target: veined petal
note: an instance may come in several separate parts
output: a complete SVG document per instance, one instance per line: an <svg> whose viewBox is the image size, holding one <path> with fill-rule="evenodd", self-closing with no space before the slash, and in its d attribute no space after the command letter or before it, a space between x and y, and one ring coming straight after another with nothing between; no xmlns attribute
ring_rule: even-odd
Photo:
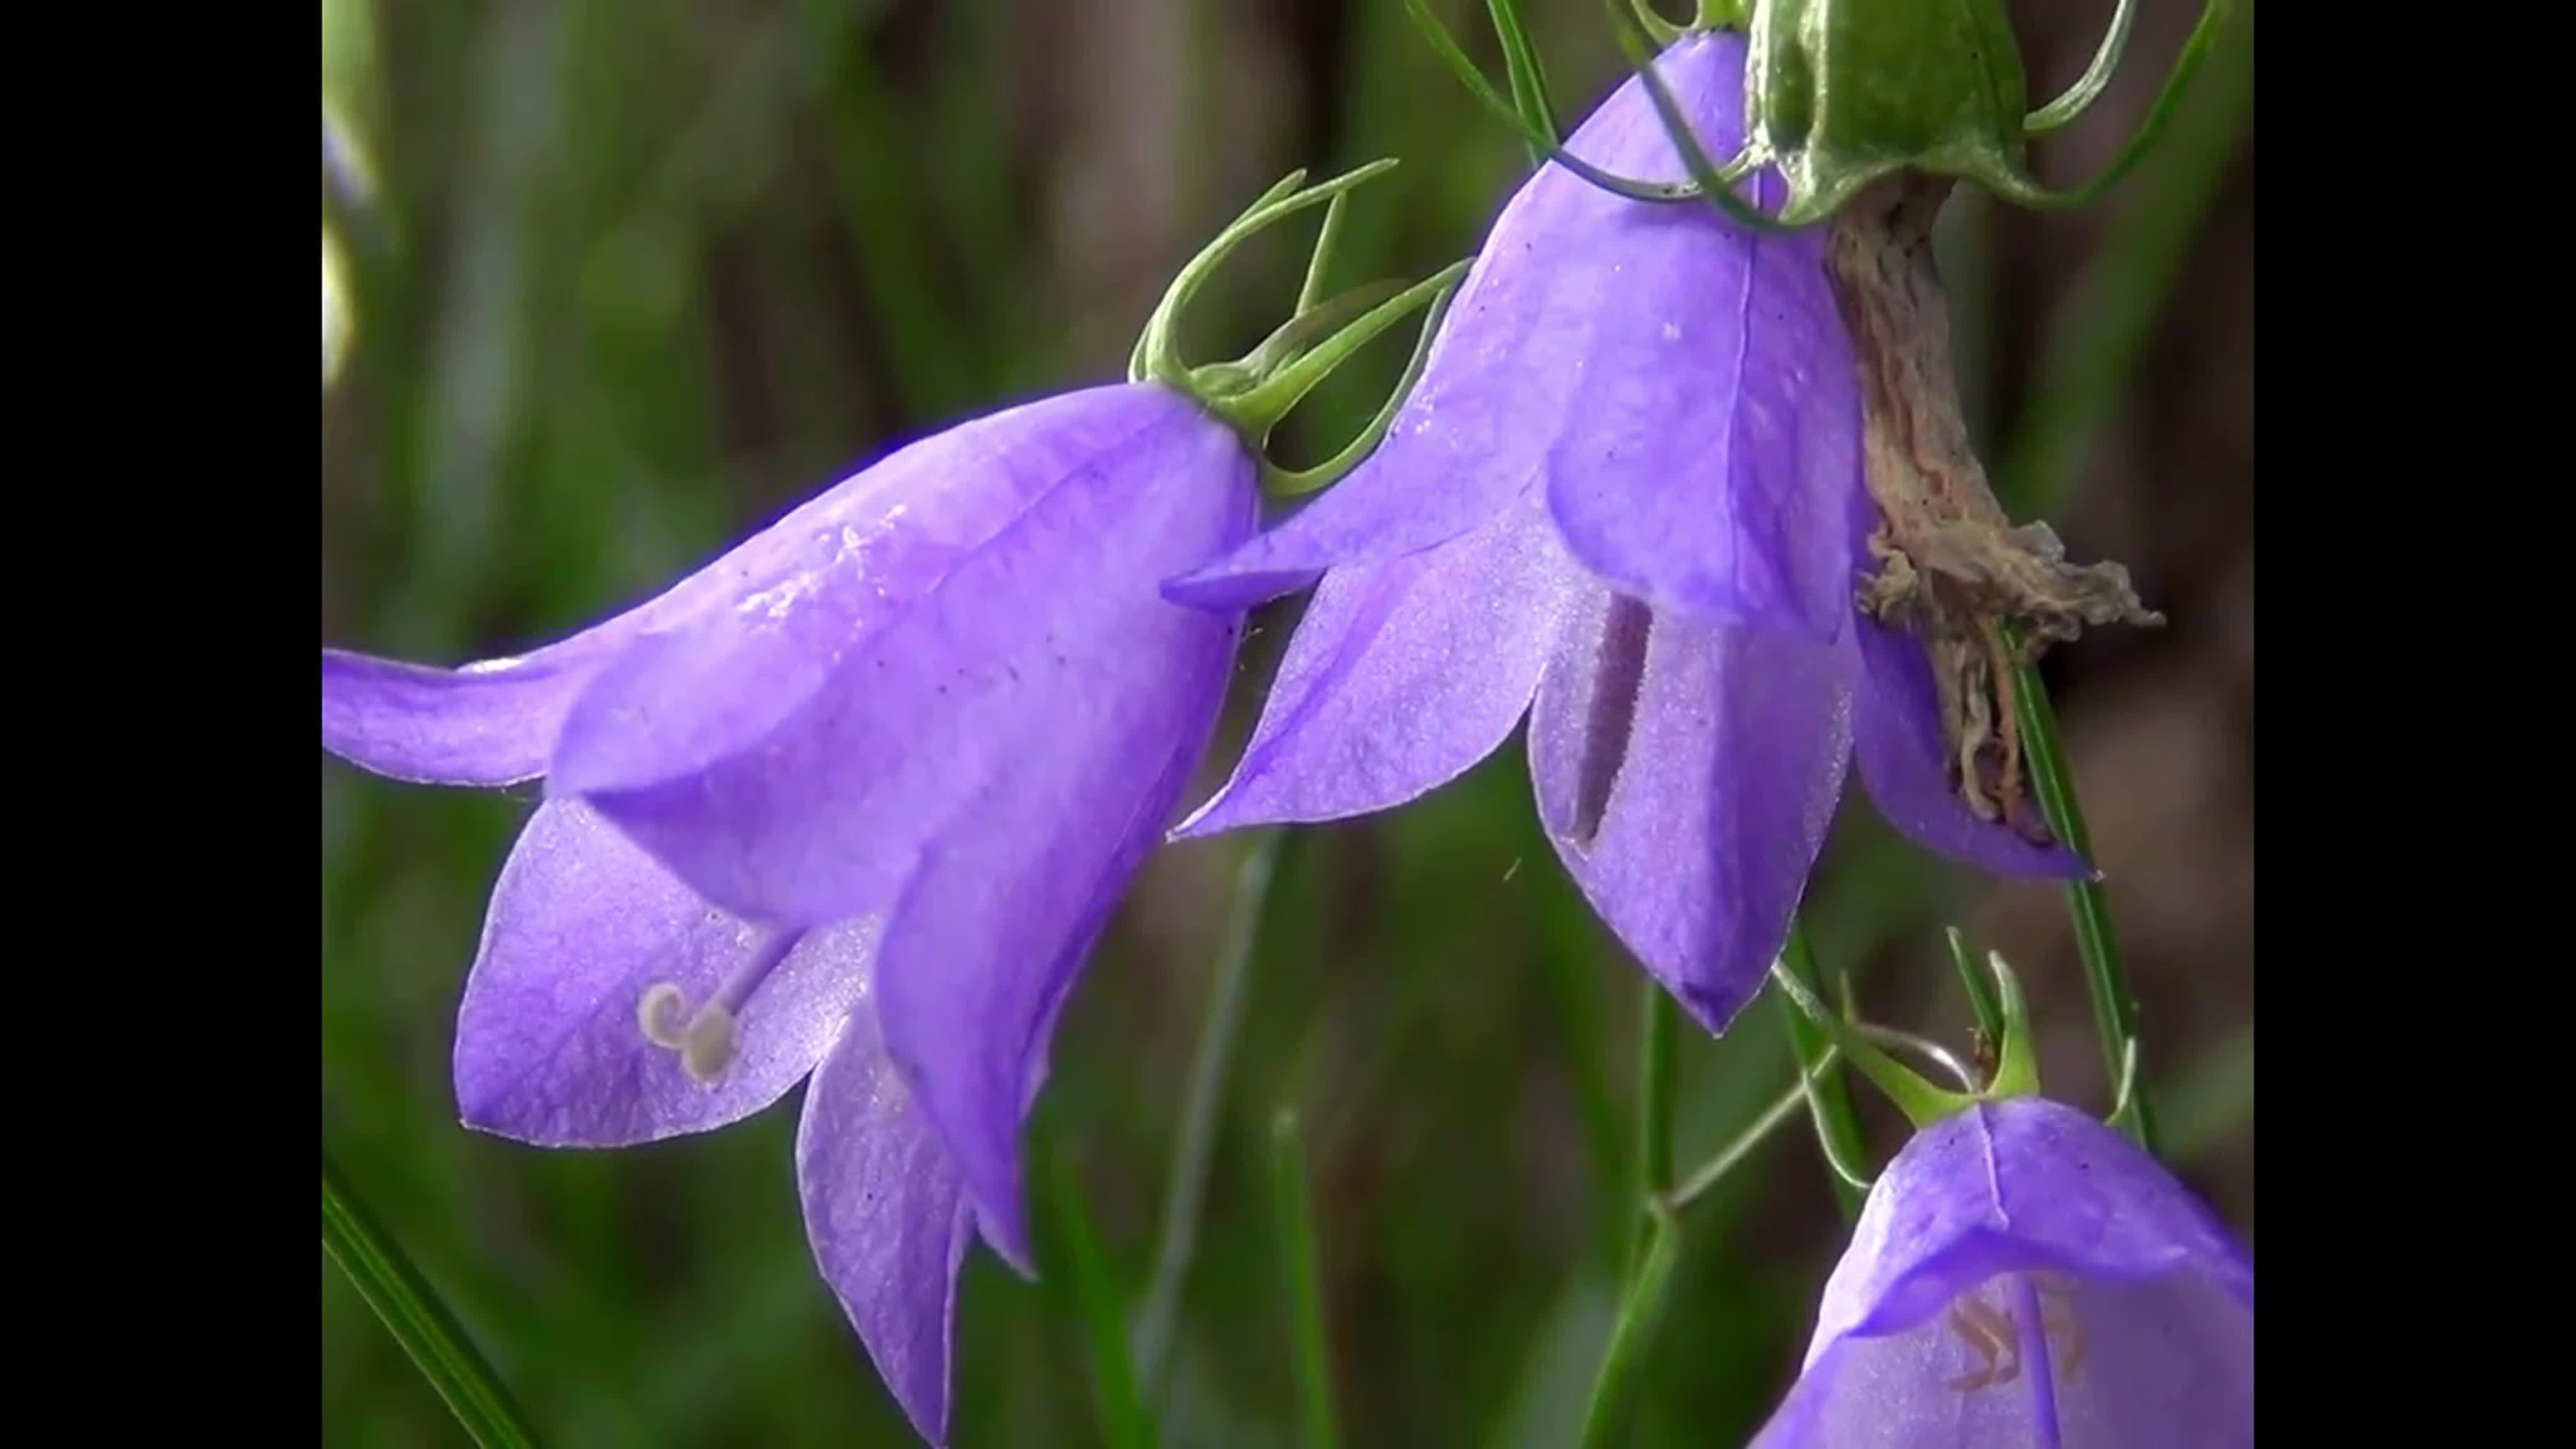
<svg viewBox="0 0 2576 1449"><path fill-rule="evenodd" d="M480 949L461 1006L454 1050L454 1080L462 1119L478 1130L544 1146L620 1147L720 1127L762 1109L807 1075L836 1038L869 979L874 932L870 922L852 922L808 933L760 980L737 1014L731 1062L718 1080L704 1085L687 1074L678 1053L648 1041L639 1014L647 990L668 982L690 1003L704 1003L778 941L775 935L712 907L579 801L542 804L520 836L495 886Z"/></svg>
<svg viewBox="0 0 2576 1449"><path fill-rule="evenodd" d="M1836 638L1851 610L1850 580L1838 543L1845 498L1861 477L1861 400L1854 353L1825 269L1822 230L1772 237L1733 226L1704 205L1644 205L1613 196L1551 166L1534 182L1521 266L1544 274L1544 298L1528 364L1562 371L1543 405L1556 425L1546 459L1549 505L1573 555L1610 585L1658 606L1719 622L1791 628L1821 640ZM1707 148L1721 162L1742 143L1745 39L1719 31L1678 41L1656 63ZM1641 81L1632 76L1589 122L1599 148L1578 153L1643 180L1689 179ZM1521 387L1496 381L1516 408ZM1763 195L1777 194L1778 178L1765 175Z"/></svg>
<svg viewBox="0 0 2576 1449"><path fill-rule="evenodd" d="M1717 626L1659 612L1604 590L1570 629L1540 685L1530 731L1531 764L1540 813L1557 853L1602 918L1646 967L1710 1032L1721 1032L1765 981L1831 820L1850 752L1847 695L1837 652L1784 633Z"/></svg>
<svg viewBox="0 0 2576 1449"><path fill-rule="evenodd" d="M2230 1446L2252 1443L2253 1289L2250 1259L2213 1216L2154 1161L2108 1126L2059 1103L2024 1097L1979 1105L1920 1132L1881 1176L1827 1288L1800 1381L1757 1442L1760 1446L1939 1446L2042 1442L2148 1446L2185 1443Z"/></svg>
<svg viewBox="0 0 2576 1449"><path fill-rule="evenodd" d="M1393 807L1445 783L1491 753L1523 716L1571 607L1589 580L1563 555L1532 491L1484 528L1442 545L1384 562L1336 568L1318 588L1285 653L1251 742L1223 788L1173 833L1178 839L1260 823L1338 819Z"/></svg>
<svg viewBox="0 0 2576 1449"><path fill-rule="evenodd" d="M1168 583L1169 597L1200 607L1237 609L1311 585L1329 568L1389 561L1482 528L1538 480L1554 455L1575 468L1615 467L1637 480L1630 493L1668 492L1665 514L1688 514L1693 538L1725 528L1707 520L1725 500L1699 478L1729 476L1692 454L1689 472L1665 472L1678 447L1620 459L1658 428L1690 416L1699 447L1714 426L1695 419L1736 396L1749 270L1746 243L1703 206L1649 205L1611 196L1550 162L1507 202L1445 314L1416 384L1372 455L1331 490L1232 553ZM1643 89L1633 78L1567 139L1572 153L1613 171L1682 173ZM1683 41L1657 64L1692 109L1724 118L1728 145L1740 138L1742 40ZM1777 330L1755 362L1788 361L1797 373L1744 393L1764 401L1806 385L1825 354L1803 348L1810 290L1788 275L1789 252L1766 261L1759 321ZM1746 458L1800 419L1781 408L1741 450ZM1586 350L1641 328L1613 363ZM1733 566L1750 582L1781 554ZM1854 389L1846 345L1841 370L1820 380ZM1777 536L1794 539L1795 518L1780 519ZM1841 335L1828 292L1822 317Z"/></svg>
<svg viewBox="0 0 2576 1449"><path fill-rule="evenodd" d="M1880 1177L1854 1231L1853 1241L1826 1287L1811 1357L1835 1336L1884 1332L1923 1320L1986 1275L2009 1268L2051 1268L2088 1279L2142 1282L2186 1266L2202 1269L2250 1310L2254 1284L2250 1260L2217 1219L2153 1159L2114 1129L2069 1106L2037 1097L1980 1104L1918 1132Z"/></svg>
<svg viewBox="0 0 2576 1449"><path fill-rule="evenodd" d="M571 637L527 654L445 669L326 649L323 653L323 742L326 749L372 772L415 783L478 786L510 784L544 774L573 703L606 664L639 638L678 628L713 610L765 611L796 595L816 573L861 557L875 590L862 617L881 618L939 578L957 555L976 546L1016 516L1018 499L1010 472L984 466L995 438L961 429L905 450L825 491L656 596ZM925 470L951 472L966 480L934 491L917 486Z"/></svg>
<svg viewBox="0 0 2576 1449"><path fill-rule="evenodd" d="M1229 649L1239 620L1177 608L1158 595L1157 581L1247 535L1255 507L1252 461L1233 434L1183 397L1155 385L1097 389L972 423L889 460L907 504L888 510L886 538L908 567L932 549L945 553L933 578L908 578L896 605L868 548L833 552L768 594L639 643L604 670L572 710L548 780L550 792L582 795L710 898L762 919L828 923L901 886L921 848L987 794L1034 786L1068 760L1161 739L1173 719L1173 658ZM1008 520L953 548L941 518L958 505L985 521L1007 500ZM912 538L914 509L933 537Z"/></svg>
<svg viewBox="0 0 2576 1449"><path fill-rule="evenodd" d="M322 652L323 748L378 775L414 783L465 786L500 786L538 777L571 699L628 631L613 623L520 658L491 660L452 671L326 648Z"/></svg>
<svg viewBox="0 0 2576 1449"><path fill-rule="evenodd" d="M1936 687L1925 648L1914 636L1857 616L1848 649L1855 678L1854 734L1861 775L1881 816L1925 849L2008 876L2076 877L2091 873L2086 863L2063 845L2037 846L2003 824L1977 821L1948 779Z"/></svg>
<svg viewBox="0 0 2576 1449"><path fill-rule="evenodd" d="M958 1274L973 1237L974 1212L940 1137L918 1107L884 1048L874 1010L863 1001L808 1088L796 1143L797 1175L808 1236L817 1264L886 1384L919 1435L933 1447L947 1443L952 1335Z"/></svg>
<svg viewBox="0 0 2576 1449"><path fill-rule="evenodd" d="M1016 770L981 772L975 794L959 799L952 825L931 842L888 926L879 975L879 1008L889 1052L903 1066L925 1112L937 1123L974 1201L988 1242L1025 1273L1032 1271L1018 1146L1023 1119L1045 1079L1054 1022L1106 920L1171 818L1181 790L1207 748L1231 670L1235 624L1155 601L1123 630L1116 668L1089 682L1082 709L1069 697L1034 700L1029 708L1047 737L1028 741ZM1127 575L1127 586L1151 590L1146 576Z"/></svg>

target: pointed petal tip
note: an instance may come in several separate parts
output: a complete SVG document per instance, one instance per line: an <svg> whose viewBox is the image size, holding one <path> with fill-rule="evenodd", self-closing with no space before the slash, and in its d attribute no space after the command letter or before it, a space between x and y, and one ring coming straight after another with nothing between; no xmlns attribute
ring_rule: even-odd
<svg viewBox="0 0 2576 1449"><path fill-rule="evenodd" d="M1244 781L1240 774L1166 834L1166 843L1193 841L1241 830L1268 827L1313 826L1334 823L1357 813L1375 813L1375 810L1335 813L1260 805L1256 796L1253 803L1246 803L1237 787ZM1409 802L1416 794L1375 808L1390 809Z"/></svg>
<svg viewBox="0 0 2576 1449"><path fill-rule="evenodd" d="M1231 795L1230 783L1164 833L1165 844L1175 844L1223 833L1228 827L1223 817L1222 807Z"/></svg>
<svg viewBox="0 0 2576 1449"><path fill-rule="evenodd" d="M1167 602L1204 612L1237 613L1314 586L1323 577L1324 569L1240 568L1225 560L1212 565L1165 580L1158 589Z"/></svg>

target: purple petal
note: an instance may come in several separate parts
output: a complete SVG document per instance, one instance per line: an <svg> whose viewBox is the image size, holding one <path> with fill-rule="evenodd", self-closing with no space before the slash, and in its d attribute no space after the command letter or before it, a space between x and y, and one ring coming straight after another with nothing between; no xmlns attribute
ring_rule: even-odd
<svg viewBox="0 0 2576 1449"><path fill-rule="evenodd" d="M1176 839L1268 822L1330 820L1381 810L1411 800L1448 781L1491 753L1522 717L1585 576L1564 556L1532 493L1476 533L1388 562L1335 569L1317 590L1286 651L1252 741L1224 787L1174 832Z"/></svg>
<svg viewBox="0 0 2576 1449"><path fill-rule="evenodd" d="M494 889L483 939L461 1006L454 1052L455 1089L463 1120L469 1127L541 1146L614 1147L725 1126L765 1107L808 1074L836 1038L869 979L871 932L863 922L838 926L803 937L742 1002L729 1068L711 1085L690 1078L676 1053L646 1040L638 1011L649 988L670 982L690 1004L704 1003L778 938L710 906L577 800L542 805L523 831Z"/></svg>
<svg viewBox="0 0 2576 1449"><path fill-rule="evenodd" d="M935 577L951 556L1008 522L1010 511L963 489L944 499L936 521L913 517L901 533L888 537L893 519L921 512L920 501L889 493L884 484L900 475L881 464L818 496L653 598L573 636L528 654L442 669L328 649L323 650L323 742L326 749L378 774L417 783L476 786L505 785L543 775L573 703L609 660L640 638L679 627L714 609L757 606L792 590L824 560L865 550L872 570L896 602L906 582Z"/></svg>
<svg viewBox="0 0 2576 1449"><path fill-rule="evenodd" d="M2250 1314L2202 1273L2182 1271L2145 1283L2052 1282L2044 1292L2028 1277L2004 1277L1976 1288L1984 1322L2009 1331L2008 1348L1990 1327L1981 1348L1976 1322L1937 1317L1899 1334L1840 1340L1809 1367L1754 1444L1757 1449L1973 1449L2002 1444L2154 1449L2181 1445L2225 1449L2253 1445L2253 1328Z"/></svg>
<svg viewBox="0 0 2576 1449"><path fill-rule="evenodd" d="M1831 641L1852 609L1848 563L1837 546L1848 498L1861 479L1861 398L1853 350L1825 269L1823 231L1766 237L1730 225L1703 205L1644 205L1617 198L1551 167L1530 189L1543 194L1522 217L1521 264L1545 277L1528 363L1564 370L1552 390L1533 394L1516 377L1492 383L1509 407L1534 407L1549 423L1548 503L1573 555L1612 586L1656 605L1721 622L1782 626ZM1742 141L1744 40L1724 32L1679 41L1658 64L1705 146L1722 162ZM1642 84L1633 76L1587 123L1600 140L1585 156L1643 179L1675 182L1689 177Z"/></svg>
<svg viewBox="0 0 2576 1449"><path fill-rule="evenodd" d="M880 971L879 1007L889 1051L903 1065L928 1115L939 1125L979 1212L987 1242L1026 1273L1032 1271L1018 1145L1023 1118L1045 1079L1053 1023L1107 917L1162 834L1187 780L1208 747L1230 671L1234 626L1157 601L1126 630L1118 673L1096 681L1097 695L1063 694L1031 703L1053 732L1043 748L1026 751L1017 770L980 776L978 793L960 800L954 824L932 843L887 928ZM1116 728L1103 728L1112 709L1125 713Z"/></svg>
<svg viewBox="0 0 2576 1449"><path fill-rule="evenodd" d="M1794 370L1743 395L1766 408L1813 377L1852 387L1849 352L1826 292L1823 341L1811 347L1811 303L1823 279L1788 275L1803 241L1764 252L1762 302L1746 317L1751 274L1745 242L1703 206L1646 205L1614 197L1550 163L1507 202L1447 311L1416 385L1372 455L1330 491L1230 555L1167 584L1169 597L1200 607L1238 609L1309 585L1330 567L1388 561L1480 528L1515 500L1555 457L1587 470L1622 448L1644 448L1614 465L1633 491L1686 521L1697 543L1734 549L1718 496L1740 451L1748 472L1759 447L1799 445L1807 422L1796 408L1747 415L1748 439L1712 469L1654 438L1658 428L1689 426L1696 447L1736 426L1711 400L1733 398L1746 337L1764 337L1756 362ZM1610 170L1684 175L1641 85L1633 78L1566 141L1569 151ZM1741 135L1743 40L1732 35L1677 44L1657 65L1686 103L1723 126L1729 146ZM1745 560L1730 553L1694 563L1693 574L1765 588L1780 551ZM1793 514L1765 524L1761 541L1799 538ZM1692 464L1677 476L1658 471L1678 456ZM1776 470L1794 487L1798 471Z"/></svg>
<svg viewBox="0 0 2576 1449"><path fill-rule="evenodd" d="M797 1171L808 1235L818 1265L891 1392L920 1436L934 1447L947 1441L952 1333L958 1275L973 1235L974 1212L943 1145L886 1054L874 1011L862 1004L808 1088L797 1140Z"/></svg>
<svg viewBox="0 0 2576 1449"><path fill-rule="evenodd" d="M1850 644L1856 677L1854 735L1861 775L1881 816L1922 847L1997 873L2015 876L2075 877L2093 873L2082 859L2063 845L2036 846L2005 825L1979 821L1971 814L1947 776L1937 692L1926 651L1915 637L1858 615Z"/></svg>
<svg viewBox="0 0 2576 1449"><path fill-rule="evenodd" d="M2251 1310L2252 1264L2221 1223L2162 1167L2118 1132L2076 1109L2046 1099L2020 1098L1977 1106L1917 1133L1880 1178L1855 1229L1854 1240L1827 1286L1813 1353L1833 1336L1890 1331L1928 1317L1961 1291L1995 1272L2044 1267L2093 1280L2144 1281L2184 1267L2202 1268Z"/></svg>
<svg viewBox="0 0 2576 1449"><path fill-rule="evenodd" d="M626 632L613 624L521 658L498 660L447 670L325 648L322 655L324 749L376 774L413 783L497 787L542 775L546 756L573 697Z"/></svg>
<svg viewBox="0 0 2576 1449"><path fill-rule="evenodd" d="M2111 1129L2060 1103L2021 1098L1975 1107L1918 1134L1881 1177L1826 1291L1802 1378L1758 1445L1966 1445L2002 1442L2250 1445L2252 1433L2252 1273L2250 1261L2217 1220L2153 1160ZM1974 1318L2012 1329L1978 1347ZM2017 1370L2007 1379L1985 1371L2008 1362Z"/></svg>
<svg viewBox="0 0 2576 1449"><path fill-rule="evenodd" d="M1530 733L1531 764L1540 812L1558 854L1598 912L1646 968L1711 1032L1720 1032L1764 983L1830 823L1850 753L1847 700L1838 652L1774 632L1707 625L1602 592L1572 627L1540 685Z"/></svg>
<svg viewBox="0 0 2576 1449"><path fill-rule="evenodd" d="M1174 392L1144 385L1091 390L979 420L903 451L863 478L885 506L876 535L843 528L818 534L804 569L746 603L637 644L604 670L571 712L548 779L551 792L581 794L711 899L765 919L828 923L885 896L909 875L919 851L995 792L1050 790L1072 760L1160 757L1180 715L1200 704L1203 661L1225 657L1238 622L1172 606L1157 593L1158 580L1245 537L1256 509L1250 457L1232 433Z"/></svg>

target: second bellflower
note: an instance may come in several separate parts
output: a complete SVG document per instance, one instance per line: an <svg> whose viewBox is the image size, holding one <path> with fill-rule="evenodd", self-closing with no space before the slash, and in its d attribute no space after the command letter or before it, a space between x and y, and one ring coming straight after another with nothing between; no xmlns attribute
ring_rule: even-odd
<svg viewBox="0 0 2576 1449"><path fill-rule="evenodd" d="M2204 1446L2223 1449L2254 1443L2253 1269L2246 1251L2187 1189L2127 1138L2071 1107L2027 1095L1978 1104L1920 1131L1881 1174L1826 1288L1799 1380L1754 1443L1756 1449L1940 1449L1993 1445Z"/></svg>
<svg viewBox="0 0 2576 1449"><path fill-rule="evenodd" d="M1549 163L1499 215L1384 443L1331 494L1166 593L1206 608L1236 608L1321 581L1288 649L1255 733L1230 780L1177 833L1340 818L1393 807L1454 778L1493 751L1526 715L1537 804L1554 847L1599 914L1708 1030L1719 1031L1757 990L1783 939L1855 756L1881 813L1922 846L2005 873L2074 874L2081 861L1973 818L1948 782L1936 686L1922 645L1857 613L1854 600L1874 516L1863 480L1861 381L1816 234L1755 235L1695 206L1640 204L1610 194ZM1743 38L1724 31L1682 38L1654 63L1712 150L1728 155L1743 137ZM1642 84L1632 76L1566 143L1575 155L1613 172L1679 182L1687 173Z"/></svg>

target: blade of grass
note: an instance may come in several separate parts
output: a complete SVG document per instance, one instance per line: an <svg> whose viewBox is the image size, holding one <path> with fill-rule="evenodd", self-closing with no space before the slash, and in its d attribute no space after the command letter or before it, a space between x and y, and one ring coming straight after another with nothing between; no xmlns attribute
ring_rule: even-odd
<svg viewBox="0 0 2576 1449"><path fill-rule="evenodd" d="M1114 1274L1091 1224L1072 1157L1059 1147L1049 1152L1052 1211L1045 1216L1051 1225L1055 1261L1068 1274L1071 1296L1088 1339L1093 1394L1105 1441L1114 1449L1150 1449L1156 1438L1138 1391Z"/></svg>
<svg viewBox="0 0 2576 1449"><path fill-rule="evenodd" d="M325 1248L474 1440L487 1449L532 1449L536 1442L496 1372L479 1353L447 1307L352 1188L325 1147L322 1158L322 1235Z"/></svg>

